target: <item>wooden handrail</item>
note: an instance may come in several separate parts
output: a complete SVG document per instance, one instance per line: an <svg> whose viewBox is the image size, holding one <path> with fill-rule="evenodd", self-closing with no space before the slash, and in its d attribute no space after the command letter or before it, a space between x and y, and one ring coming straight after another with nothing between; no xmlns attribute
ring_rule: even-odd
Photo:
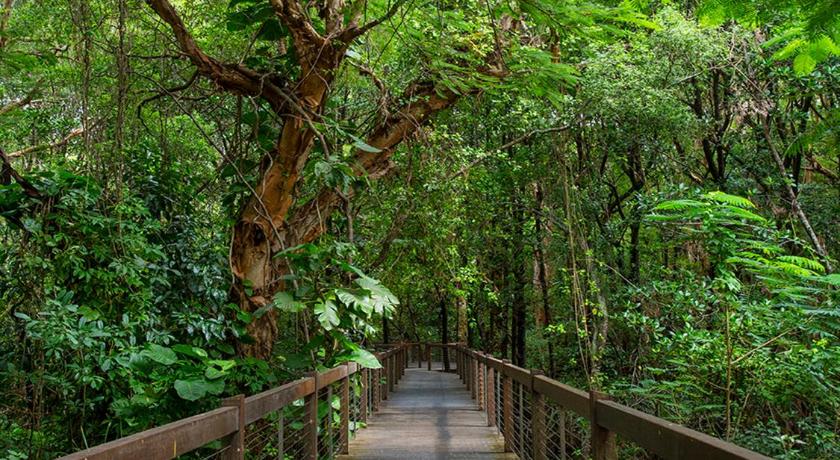
<svg viewBox="0 0 840 460"><path fill-rule="evenodd" d="M532 406L529 410L532 415L530 432L534 439L529 440L532 446L531 454L534 460L546 459L545 439L537 439L545 434L544 404L547 400L590 421L592 457L596 459L612 460L616 458L615 439L616 434L665 459L688 459L767 460L769 457L725 441L651 415L599 396L594 398L590 393L564 384L533 371L529 371L460 344L443 344L456 352L457 371L470 389L477 385L480 391L476 398L487 398L478 405L488 413L488 426L495 426L495 415L497 410L502 410L506 451L515 443L510 438L521 434L514 433L511 412L517 400L511 396L510 382L521 383L523 391L529 391ZM496 407L493 384L488 381L494 378L495 373L502 381L501 408ZM481 367L478 371L473 370L475 364ZM523 449L525 444L521 443L517 447ZM481 378L487 383L482 387Z"/></svg>
<svg viewBox="0 0 840 460"><path fill-rule="evenodd" d="M223 407L148 430L63 457L68 460L132 459L143 458L173 458L196 449L215 440L223 438L236 432L239 424L238 407Z"/></svg>
<svg viewBox="0 0 840 460"><path fill-rule="evenodd" d="M396 344L388 350L374 354L384 367L370 372L355 363L348 363L259 393L239 400L238 404L230 404L238 398L229 398L222 407L64 456L60 460L105 460L138 459L162 460L174 458L202 447L216 440L224 440L229 447L223 458L244 459L245 449L241 448L246 426L303 398L310 425L304 442L308 459L315 460L318 455L318 430L312 428L317 421L317 406L318 390L340 381L341 418L339 438L339 452L346 452L348 437L346 431L349 424L349 377L360 373L364 405L360 405L365 420L368 416L367 402L370 397L373 408L377 410L384 395L379 386L379 378L385 379L384 388L393 387L403 374L403 368L408 362L406 354L410 347L417 344Z"/></svg>
<svg viewBox="0 0 840 460"><path fill-rule="evenodd" d="M69 460L94 459L170 459L223 439L229 447L223 458L244 459L243 441L246 426L299 400L304 399L305 450L307 459L315 460L318 455L317 404L318 390L340 381L340 415L338 452L347 453L349 410L349 378L361 374L363 421L368 418L368 401L375 412L403 374L409 363L408 353L417 348L418 366L433 347L454 350L456 370L480 408L488 414L488 426L495 426L497 413L502 418L506 450L526 449L527 445L534 460L545 460L547 455L545 402L551 402L590 421L592 457L597 460L616 459L615 434L665 459L720 459L763 460L769 458L755 452L609 400L604 396L571 387L533 371L527 370L460 344L426 343L403 343L374 354L384 367L368 371L354 363L345 364L245 398L237 397L227 399L222 407L62 457ZM514 432L514 410L522 411L512 390L513 384L519 384L520 391L528 391L532 417L519 423L530 423L531 440L524 441L524 431ZM497 377L501 383L500 390L501 407L497 407L495 383Z"/></svg>

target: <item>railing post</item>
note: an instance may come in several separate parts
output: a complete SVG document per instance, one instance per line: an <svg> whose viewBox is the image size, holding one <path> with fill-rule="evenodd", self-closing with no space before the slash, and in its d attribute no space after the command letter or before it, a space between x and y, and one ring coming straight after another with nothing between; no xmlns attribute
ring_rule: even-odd
<svg viewBox="0 0 840 460"><path fill-rule="evenodd" d="M459 377L459 379L461 378L462 370L461 355L461 351L460 344L456 344L454 348L455 354L455 359L456 373Z"/></svg>
<svg viewBox="0 0 840 460"><path fill-rule="evenodd" d="M318 455L317 420L318 397L319 391L318 372L314 370L310 375L314 382L314 389L312 393L304 397L304 425L303 448L304 458L308 460L317 460Z"/></svg>
<svg viewBox="0 0 840 460"><path fill-rule="evenodd" d="M495 392L495 369L491 366L487 366L487 390L486 394L487 396L486 401L487 407L486 411L487 415L487 422L489 427L493 427L496 426L496 415Z"/></svg>
<svg viewBox="0 0 840 460"><path fill-rule="evenodd" d="M470 391L471 396L474 396L472 389L472 366L471 357L468 349L464 349L465 367L465 382L467 390Z"/></svg>
<svg viewBox="0 0 840 460"><path fill-rule="evenodd" d="M370 373L367 368L362 368L360 372L361 387L360 396L360 418L363 423L366 423L368 419L368 404L369 406L368 392L370 388L369 382L368 382Z"/></svg>
<svg viewBox="0 0 840 460"><path fill-rule="evenodd" d="M400 368L399 366L400 374L400 378L404 377L407 360L407 351L404 345L401 345L400 350Z"/></svg>
<svg viewBox="0 0 840 460"><path fill-rule="evenodd" d="M459 368L459 376L462 383L466 384L466 356L464 346L460 344L458 345L459 353L459 358L460 360L458 364Z"/></svg>
<svg viewBox="0 0 840 460"><path fill-rule="evenodd" d="M348 373L341 381L340 406L340 433L339 437L340 449L340 454L347 454L349 451L349 411L350 397L349 393L350 385L349 366L345 365L347 369Z"/></svg>
<svg viewBox="0 0 840 460"><path fill-rule="evenodd" d="M537 392L534 388L534 380L536 376L543 375L543 372L539 370L531 370L531 375L530 392L532 405L531 414L532 451L534 460L547 460L546 449L545 403L544 395Z"/></svg>
<svg viewBox="0 0 840 460"><path fill-rule="evenodd" d="M485 386L485 378L486 366L482 361L483 353L478 352L476 353L477 369L477 396L476 398L479 410L483 410L485 406L484 402Z"/></svg>
<svg viewBox="0 0 840 460"><path fill-rule="evenodd" d="M382 361L383 367L380 374L380 380L379 384L381 385L381 399L384 401L388 399L388 387L390 379L389 376L389 358L385 357ZM382 381L384 378L384 382Z"/></svg>
<svg viewBox="0 0 840 460"><path fill-rule="evenodd" d="M590 418L591 440L592 456L593 460L616 460L617 456L616 439L615 434L604 428L599 425L597 419L597 407L599 399L609 399L606 395L595 390L590 390L589 398L590 406Z"/></svg>
<svg viewBox="0 0 840 460"><path fill-rule="evenodd" d="M389 358L390 361L389 366L389 375L388 384L389 386L388 391L393 393L398 373L396 368L397 366L396 364L397 360L396 353L392 353Z"/></svg>
<svg viewBox="0 0 840 460"><path fill-rule="evenodd" d="M512 392L512 381L510 377L505 375L504 368L510 364L510 360L504 359L502 368L500 374L502 385L502 406L503 428L503 432L505 452L512 452L513 424L512 408L513 403Z"/></svg>
<svg viewBox="0 0 840 460"><path fill-rule="evenodd" d="M431 347L427 342L426 346L426 350L427 364L427 370L430 371L432 370L431 355Z"/></svg>
<svg viewBox="0 0 840 460"><path fill-rule="evenodd" d="M381 368L373 369L371 376L370 388L372 393L372 408L374 412L379 411L381 399L381 387L380 383L381 379Z"/></svg>
<svg viewBox="0 0 840 460"><path fill-rule="evenodd" d="M238 407L238 431L229 436L229 448L223 451L221 458L224 460L244 460L245 450L244 444L245 432L245 414L244 395L239 395L227 398L222 401L222 407Z"/></svg>
<svg viewBox="0 0 840 460"><path fill-rule="evenodd" d="M479 376L478 374L479 366L477 354L475 352L471 352L471 365L470 367L472 380L471 389L471 395L473 399L478 399L479 391L478 387L479 383Z"/></svg>

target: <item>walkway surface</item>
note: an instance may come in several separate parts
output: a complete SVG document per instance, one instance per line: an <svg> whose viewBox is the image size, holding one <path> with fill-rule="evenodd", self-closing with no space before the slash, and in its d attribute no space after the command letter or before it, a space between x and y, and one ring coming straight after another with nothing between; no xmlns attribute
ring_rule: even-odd
<svg viewBox="0 0 840 460"><path fill-rule="evenodd" d="M424 368L407 368L404 377L385 401L379 411L373 414L367 428L359 431L356 438L350 442L349 455L338 457L345 460L373 460L396 459L402 460L457 459L483 460L516 459L516 455L503 453L503 441L494 428L488 427L484 413L478 407L456 374L432 370L428 371Z"/></svg>

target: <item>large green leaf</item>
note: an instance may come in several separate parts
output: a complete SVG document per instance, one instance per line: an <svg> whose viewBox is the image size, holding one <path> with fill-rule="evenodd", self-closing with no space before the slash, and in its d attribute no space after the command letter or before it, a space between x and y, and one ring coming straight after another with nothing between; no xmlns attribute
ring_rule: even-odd
<svg viewBox="0 0 840 460"><path fill-rule="evenodd" d="M358 348L348 355L346 359L348 361L355 362L359 364L364 367L371 369L377 369L383 367L379 361L373 354L366 350L361 348Z"/></svg>
<svg viewBox="0 0 840 460"><path fill-rule="evenodd" d="M399 304L399 300L391 291L386 288L376 279L366 276L361 276L354 281L361 287L370 292L370 297L375 311L379 314L385 314L393 310L394 306Z"/></svg>
<svg viewBox="0 0 840 460"><path fill-rule="evenodd" d="M165 365L169 365L174 364L177 360L176 353L172 349L155 344L150 344L149 348L143 354L155 362Z"/></svg>
<svg viewBox="0 0 840 460"><path fill-rule="evenodd" d="M274 306L282 311L294 313L302 311L306 305L299 301L295 300L294 296L290 292L281 291L274 295Z"/></svg>
<svg viewBox="0 0 840 460"><path fill-rule="evenodd" d="M224 381L218 380L211 382L201 378L196 379L182 380L175 380L174 387L177 393L182 398L191 401L195 401L202 398L208 394L219 395L224 389Z"/></svg>
<svg viewBox="0 0 840 460"><path fill-rule="evenodd" d="M324 329L330 330L339 325L340 321L336 304L331 300L326 300L326 301L317 303L314 309L319 321Z"/></svg>
<svg viewBox="0 0 840 460"><path fill-rule="evenodd" d="M201 348L185 344L179 344L172 347L175 352L188 356L201 359L202 358L206 358L208 355L206 351Z"/></svg>
<svg viewBox="0 0 840 460"><path fill-rule="evenodd" d="M197 379L195 380L175 380L174 387L178 395L182 398L190 401L194 401L204 397L207 393L207 381L203 379Z"/></svg>

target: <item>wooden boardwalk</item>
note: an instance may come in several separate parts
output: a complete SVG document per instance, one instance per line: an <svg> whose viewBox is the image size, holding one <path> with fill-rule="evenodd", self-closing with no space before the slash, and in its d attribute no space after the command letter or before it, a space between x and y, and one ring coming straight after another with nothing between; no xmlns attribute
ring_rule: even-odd
<svg viewBox="0 0 840 460"><path fill-rule="evenodd" d="M346 460L393 460L465 459L476 460L517 459L516 455L503 453L503 440L495 429L487 426L485 413L480 410L456 374L436 370L428 371L425 366L421 369L408 367L404 377L370 422L367 428L358 432L357 437L350 442L349 455L337 457ZM440 363L432 368L441 368Z"/></svg>

